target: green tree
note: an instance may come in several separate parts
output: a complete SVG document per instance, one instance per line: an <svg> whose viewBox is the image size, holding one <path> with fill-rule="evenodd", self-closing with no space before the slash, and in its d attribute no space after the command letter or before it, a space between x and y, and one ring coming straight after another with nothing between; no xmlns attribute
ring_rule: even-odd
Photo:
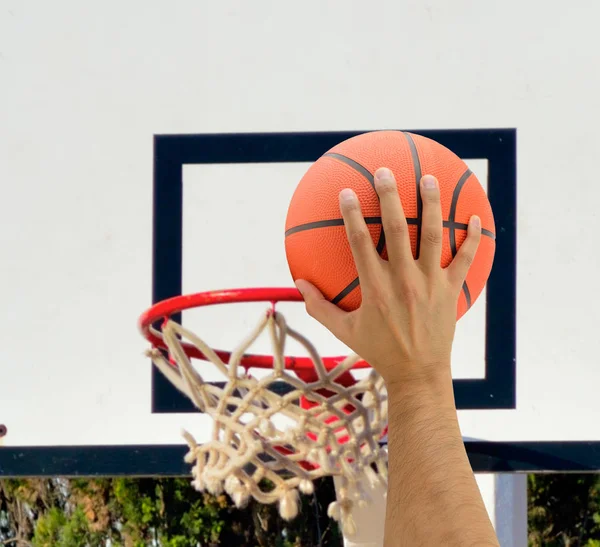
<svg viewBox="0 0 600 547"><path fill-rule="evenodd" d="M0 480L0 544L39 547L103 547L109 544L113 547L184 547L234 545L241 547L341 547L341 537L336 524L327 517L326 508L335 495L332 480L317 481L315 496L302 496L302 512L292 523L284 522L279 516L276 505L264 506L253 501L243 510L236 509L226 495L217 496L195 492L188 479L65 479L58 478L39 480Z"/></svg>
<svg viewBox="0 0 600 547"><path fill-rule="evenodd" d="M542 474L528 476L528 501L529 545L533 547L600 547L600 476L593 474Z"/></svg>

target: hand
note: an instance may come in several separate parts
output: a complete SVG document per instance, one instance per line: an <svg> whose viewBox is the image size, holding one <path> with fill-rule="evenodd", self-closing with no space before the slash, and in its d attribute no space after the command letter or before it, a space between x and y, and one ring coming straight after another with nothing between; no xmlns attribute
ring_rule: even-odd
<svg viewBox="0 0 600 547"><path fill-rule="evenodd" d="M428 174L421 179L420 188L423 204L420 255L417 261L413 257L407 224L393 175L388 168L380 168L375 174L375 185L379 198L389 261L382 259L377 253L364 220L357 197L352 190L346 189L340 193L340 207L359 277L362 294L362 305L355 311L345 312L324 298L318 289L305 280L297 280L297 287L305 299L307 312L378 371L389 386L393 383L432 378L442 373L446 378L450 373L450 355L455 330L457 303L462 286L477 249L481 233L479 217L474 216L470 219L467 237L451 264L445 270L440 267L443 227L438 181Z"/></svg>

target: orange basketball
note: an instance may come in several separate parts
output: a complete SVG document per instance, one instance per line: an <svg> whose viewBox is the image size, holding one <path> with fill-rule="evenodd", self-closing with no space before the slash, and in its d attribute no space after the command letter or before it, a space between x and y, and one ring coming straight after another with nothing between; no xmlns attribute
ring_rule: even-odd
<svg viewBox="0 0 600 547"><path fill-rule="evenodd" d="M312 165L301 180L292 198L286 220L285 244L288 263L294 279L304 279L314 284L330 301L349 311L361 306L361 293L357 273L340 212L338 196L343 188L352 188L357 195L374 244L382 258L387 258L378 197L374 188L373 175L379 167L389 167L396 178L399 193L408 223L413 255L418 258L422 204L419 189L421 176L428 174L435 176L440 184L443 224L443 244L441 267L447 267L466 237L469 218L476 213L481 219L482 235L478 250L465 282L458 302L457 317L461 317L475 301L483 289L491 270L495 249L495 226L492 210L484 190L476 177L462 160L447 148L432 140L415 134L396 131L382 131L363 134L349 139L332 148Z"/></svg>

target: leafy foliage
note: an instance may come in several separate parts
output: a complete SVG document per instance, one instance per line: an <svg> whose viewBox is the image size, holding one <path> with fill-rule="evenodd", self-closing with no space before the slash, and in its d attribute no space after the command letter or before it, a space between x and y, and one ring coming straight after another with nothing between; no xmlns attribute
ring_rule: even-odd
<svg viewBox="0 0 600 547"><path fill-rule="evenodd" d="M235 545L241 547L341 547L342 541L337 525L326 517L326 508L335 495L332 480L322 480L317 483L315 496L302 496L302 511L292 523L282 521L275 506L265 506L251 501L245 510L237 510L226 495L214 496L195 492L187 478L169 479L56 479L0 480L0 543L16 547L147 547L211 547ZM600 547L600 475L530 475L528 480L529 546L534 547Z"/></svg>
<svg viewBox="0 0 600 547"><path fill-rule="evenodd" d="M585 475L529 475L528 480L528 501L529 545L533 547L600 547L600 476L591 474Z"/></svg>
<svg viewBox="0 0 600 547"><path fill-rule="evenodd" d="M194 491L188 479L146 479L116 478L112 479L88 479L6 480L0 481L0 544L39 547L147 547L185 547L233 545L241 547L288 547L309 546L339 547L342 543L337 525L326 517L326 508L335 495L332 480L322 480L317 483L315 496L302 497L302 513L291 523L282 522L275 506L264 506L252 501L245 510L237 510L226 495L214 496Z"/></svg>

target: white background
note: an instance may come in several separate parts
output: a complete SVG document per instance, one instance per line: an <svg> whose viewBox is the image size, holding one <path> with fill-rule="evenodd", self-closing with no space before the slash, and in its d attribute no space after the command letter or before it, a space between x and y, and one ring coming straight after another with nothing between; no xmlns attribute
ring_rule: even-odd
<svg viewBox="0 0 600 547"><path fill-rule="evenodd" d="M299 4L261 0L250 2L101 2L0 0L0 170L2 225L0 233L0 421L9 427L6 445L146 443L179 443L181 425L202 437L210 422L204 416L150 415L150 371L135 321L151 300L152 144L153 134L215 132L516 127L518 131L518 302L517 411L461 411L464 436L496 440L600 440L598 384L598 261L594 236L599 232L597 164L600 79L596 25L600 9L592 0L564 4L527 1L383 2L308 0ZM189 292L239 285L290 284L283 253L283 221L287 202L306 165L189 167L184 170L184 289ZM482 299L458 325L454 370L457 377L482 376ZM250 310L231 332L229 322L240 314L224 310L198 320L199 332L217 343L239 340L254 320ZM314 333L324 354L336 342ZM486 162L471 162L477 173L486 174ZM261 220L249 230L246 214ZM217 218L224 237L214 240Z"/></svg>

